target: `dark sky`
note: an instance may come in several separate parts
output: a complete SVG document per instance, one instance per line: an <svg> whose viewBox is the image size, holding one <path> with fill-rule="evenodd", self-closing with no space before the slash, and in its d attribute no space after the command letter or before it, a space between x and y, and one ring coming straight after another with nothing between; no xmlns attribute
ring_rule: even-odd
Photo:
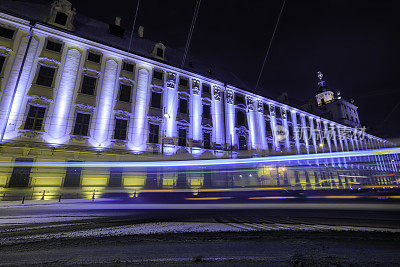
<svg viewBox="0 0 400 267"><path fill-rule="evenodd" d="M317 77L315 72L322 71L331 90L341 91L343 98L354 99L359 108L359 114L361 122L382 137L400 137L400 106L399 73L400 27L398 15L399 6L398 1L370 0L302 1L288 0L267 62L260 82L259 93L266 95L275 95L285 91L293 98L303 101L315 98ZM191 56L207 61L233 72L249 85L249 91L254 88L269 40L282 3L281 0L266 1L202 0L200 9L189 52ZM194 0L179 1L169 0L141 0L136 25L144 25L145 38L160 41L170 47L183 49L189 30L195 4ZM116 15L122 17L122 25L129 29L133 22L137 0L128 1L116 0L106 2L87 0L70 0L77 11L108 23L113 22Z"/></svg>

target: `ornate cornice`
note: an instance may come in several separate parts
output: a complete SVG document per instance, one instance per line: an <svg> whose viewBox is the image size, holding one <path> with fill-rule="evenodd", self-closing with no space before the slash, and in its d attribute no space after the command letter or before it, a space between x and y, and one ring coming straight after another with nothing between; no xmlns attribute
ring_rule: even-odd
<svg viewBox="0 0 400 267"><path fill-rule="evenodd" d="M192 79L192 89L193 95L199 95L200 93L200 81L196 79Z"/></svg>
<svg viewBox="0 0 400 267"><path fill-rule="evenodd" d="M176 82L176 74L172 72L167 72L167 81L166 83L168 88L175 88Z"/></svg>
<svg viewBox="0 0 400 267"><path fill-rule="evenodd" d="M221 96L222 92L219 86L215 86L213 87L214 99L217 101L221 101Z"/></svg>

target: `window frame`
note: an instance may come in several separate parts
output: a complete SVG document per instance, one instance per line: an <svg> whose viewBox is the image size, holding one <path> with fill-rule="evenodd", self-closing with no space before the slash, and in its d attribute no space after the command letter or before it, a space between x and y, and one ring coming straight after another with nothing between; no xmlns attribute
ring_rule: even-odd
<svg viewBox="0 0 400 267"><path fill-rule="evenodd" d="M187 135L188 129L185 127L179 127L178 130L178 146L185 147L187 147L188 143L187 144L188 133ZM181 131L184 131L185 132L184 145L181 145L184 143L181 143L183 139L181 138L181 134L180 136Z"/></svg>
<svg viewBox="0 0 400 267"><path fill-rule="evenodd" d="M33 105L29 104L27 108L28 108L27 112L26 113L23 128L24 130L33 131L43 131L44 127L44 124L47 112L47 107L45 107L38 105ZM31 110L31 108L36 108L35 116L33 117L32 118L29 114ZM44 109L43 116L42 118L38 118L38 115L39 109ZM29 127L29 129L27 123L29 118L29 120L33 120L32 125L32 127ZM41 119L40 125L40 129L36 129L38 119L40 121Z"/></svg>
<svg viewBox="0 0 400 267"><path fill-rule="evenodd" d="M13 31L13 34L11 38L10 38L3 36L0 35L0 38L3 38L9 40L13 40L16 35L15 32L16 34L16 29L9 27L5 26L7 25L2 25L1 23L0 27L6 30L7 32L7 30L9 31Z"/></svg>
<svg viewBox="0 0 400 267"><path fill-rule="evenodd" d="M57 53L61 53L63 49L63 43L55 40L53 39L46 39L45 47L44 45L45 50L50 51ZM51 49L48 48L49 42L56 44L59 44L60 45L60 49L59 51Z"/></svg>
<svg viewBox="0 0 400 267"><path fill-rule="evenodd" d="M66 26L67 26L68 21L68 17L69 17L67 13L61 11L57 11L54 17L54 23L65 27ZM62 24L58 22L57 21L58 14L66 15L65 16L65 22L66 23Z"/></svg>
<svg viewBox="0 0 400 267"><path fill-rule="evenodd" d="M161 70L154 69L153 72L153 79L160 80L158 81L163 81L164 79L164 72ZM160 73L161 75L161 79L156 77L155 74L156 73Z"/></svg>
<svg viewBox="0 0 400 267"><path fill-rule="evenodd" d="M122 66L121 70L129 73L134 73L135 71L135 64L131 62L123 60L125 61L122 62ZM125 68L127 65L131 65L132 67L132 71L128 70Z"/></svg>
<svg viewBox="0 0 400 267"><path fill-rule="evenodd" d="M79 91L79 93L86 95L96 96L97 90L98 76L87 74L89 73L83 73L82 76L81 83ZM89 94L82 92L83 84L84 86L84 81L85 77L87 77L95 79L95 83L93 91L93 94Z"/></svg>
<svg viewBox="0 0 400 267"><path fill-rule="evenodd" d="M89 136L90 132L90 122L92 115L91 113L88 113L80 111L76 111L74 122L74 125L72 131L72 135L83 136ZM83 115L87 115L89 116L89 120L87 125L87 129L85 134L82 134L82 128L79 133L76 132L77 124L77 120L79 115L77 114ZM84 125L84 123L79 123L80 125Z"/></svg>
<svg viewBox="0 0 400 267"><path fill-rule="evenodd" d="M212 119L211 104L205 103L203 103L202 108L202 118L205 119ZM209 116L206 117L205 114L205 108L203 107L207 106L207 108Z"/></svg>
<svg viewBox="0 0 400 267"><path fill-rule="evenodd" d="M88 50L88 52L86 54L86 60L93 63L97 64L101 64L102 58L102 53L92 50ZM99 56L99 62L94 61L90 59L89 60L89 55L91 54Z"/></svg>
<svg viewBox="0 0 400 267"><path fill-rule="evenodd" d="M114 124L114 128L113 139L117 140L121 140L122 141L127 140L127 133L129 121L127 118L122 118L116 117L115 120ZM125 128L123 132L123 129L117 131L117 122L119 121L124 121L124 124L123 124ZM117 135L118 132L118 137Z"/></svg>
<svg viewBox="0 0 400 267"><path fill-rule="evenodd" d="M55 66L47 65L48 64L43 64L39 63L38 66L36 73L35 82L36 85L53 88L54 87L55 79L57 73L57 69L59 69ZM40 75L42 68L52 69L54 71L52 76L52 80L50 85L44 84L42 84L38 83L38 80L42 79Z"/></svg>
<svg viewBox="0 0 400 267"><path fill-rule="evenodd" d="M208 130L203 130L203 148L206 149L212 149L212 132ZM209 144L210 145L206 146L206 140L205 135L208 134L209 136Z"/></svg>
<svg viewBox="0 0 400 267"><path fill-rule="evenodd" d="M189 113L189 99L184 97L179 97L178 107L178 111L181 115L182 114L188 115ZM186 112L181 112L181 106L182 108L181 101L186 101Z"/></svg>
<svg viewBox="0 0 400 267"><path fill-rule="evenodd" d="M163 105L163 103L162 99L163 93L162 91L157 91L153 90L151 91L150 100L150 107L153 108L162 109ZM158 94L160 97L160 103L159 107L153 106L153 94Z"/></svg>
<svg viewBox="0 0 400 267"><path fill-rule="evenodd" d="M118 96L117 100L123 102L127 103L131 103L132 99L132 92L133 86L132 84L124 83L120 82L119 85ZM128 101L124 100L121 100L121 97L122 93L121 95L122 90L121 89L123 86L130 87L129 94L129 99Z"/></svg>
<svg viewBox="0 0 400 267"><path fill-rule="evenodd" d="M149 124L148 135L148 143L155 144L159 144L160 132L160 124L150 122ZM151 131L152 127L157 127L158 129L157 133L154 133ZM156 141L158 142L153 142Z"/></svg>

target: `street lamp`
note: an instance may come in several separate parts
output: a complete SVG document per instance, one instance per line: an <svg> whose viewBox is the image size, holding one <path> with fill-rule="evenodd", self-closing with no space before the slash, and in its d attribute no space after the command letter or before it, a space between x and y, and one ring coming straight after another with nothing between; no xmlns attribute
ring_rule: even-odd
<svg viewBox="0 0 400 267"><path fill-rule="evenodd" d="M164 140L166 133L166 119L169 119L170 117L170 116L167 112L166 114L165 106L163 110L164 116L163 114L164 120L163 126L162 141L162 155L164 155Z"/></svg>

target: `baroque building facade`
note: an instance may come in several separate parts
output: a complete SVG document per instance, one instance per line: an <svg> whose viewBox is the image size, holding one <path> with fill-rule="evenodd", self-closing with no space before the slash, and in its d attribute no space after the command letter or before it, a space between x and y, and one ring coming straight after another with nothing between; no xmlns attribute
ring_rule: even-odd
<svg viewBox="0 0 400 267"><path fill-rule="evenodd" d="M25 160L34 154L35 161L48 160L90 161L99 159L100 152L103 160L118 160L125 161L156 157L155 154L168 155L172 157L237 157L249 155L268 155L284 153L301 154L377 149L392 146L388 141L361 131L356 124L349 126L249 92L227 81L215 78L211 69L204 72L177 67L168 60L173 58L163 44L143 40L143 30L132 40L135 44L146 44L147 54L140 50L124 49L118 46L118 41L124 42L130 39L121 27L119 17L113 25L106 25L109 37L104 36L104 40L95 38L89 28L91 22L79 17L68 1L62 0L53 3L40 18L26 19L30 15L16 14L18 8L13 9L13 0L0 15L0 140L2 144L2 159L12 161ZM11 166L2 177L3 186L10 185Z"/></svg>

